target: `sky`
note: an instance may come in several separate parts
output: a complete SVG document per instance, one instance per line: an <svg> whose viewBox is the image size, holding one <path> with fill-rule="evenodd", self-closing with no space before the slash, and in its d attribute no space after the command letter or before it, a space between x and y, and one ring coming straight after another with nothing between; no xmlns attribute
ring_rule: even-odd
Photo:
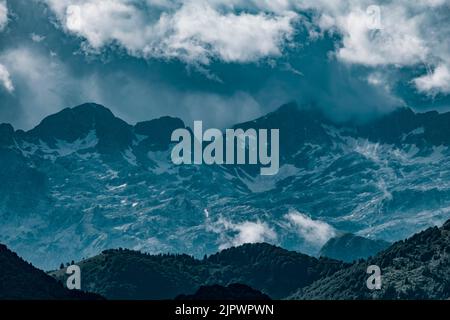
<svg viewBox="0 0 450 320"><path fill-rule="evenodd" d="M417 111L431 110L448 111L450 104L450 0L214 0L0 0L0 123L11 123L17 129L31 129L46 116L62 109L88 102L100 103L109 108L118 116L132 124L165 115L181 117L188 124L202 119L207 126L222 128L263 115L290 101L322 109L329 117L337 121L365 121L405 105Z"/></svg>

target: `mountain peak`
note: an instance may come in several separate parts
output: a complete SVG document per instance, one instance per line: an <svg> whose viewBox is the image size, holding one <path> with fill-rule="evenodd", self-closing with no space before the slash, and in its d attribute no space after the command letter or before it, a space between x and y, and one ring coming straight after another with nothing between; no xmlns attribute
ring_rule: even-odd
<svg viewBox="0 0 450 320"><path fill-rule="evenodd" d="M86 103L79 105L72 108L68 108L72 113L72 115L77 117L81 120L83 119L86 121L95 121L96 118L112 119L116 118L112 111L106 107L102 105L95 103Z"/></svg>
<svg viewBox="0 0 450 320"><path fill-rule="evenodd" d="M179 128L185 128L185 124L181 119L168 116L164 116L157 119L142 122L138 122L135 126L135 133L141 135L150 137L159 138L158 137L166 139L168 136L170 142L170 136L173 131Z"/></svg>
<svg viewBox="0 0 450 320"><path fill-rule="evenodd" d="M146 136L148 137L143 141L143 145L155 151L160 150L166 150L171 142L171 136L173 131L180 128L185 128L185 124L181 119L168 116L164 116L157 119L137 123L134 128L136 134Z"/></svg>
<svg viewBox="0 0 450 320"><path fill-rule="evenodd" d="M98 147L100 152L108 152L117 147L124 149L132 142L132 135L131 126L124 121L114 116L112 112L104 106L93 103L87 103L71 108L66 108L59 112L47 117L35 128L27 132L28 136L40 139L52 145L57 140L62 140L71 143L78 139L86 137L90 131L94 130L99 141Z"/></svg>
<svg viewBox="0 0 450 320"><path fill-rule="evenodd" d="M83 136L87 135L90 130L94 129L97 124L105 121L109 122L115 118L110 110L100 105L92 103L86 103L73 108L66 108L58 112L43 119L40 124L28 132L29 135L36 136L47 142L56 139L72 142Z"/></svg>
<svg viewBox="0 0 450 320"><path fill-rule="evenodd" d="M282 105L274 111L271 113L286 113L297 112L301 109L295 101L293 101Z"/></svg>

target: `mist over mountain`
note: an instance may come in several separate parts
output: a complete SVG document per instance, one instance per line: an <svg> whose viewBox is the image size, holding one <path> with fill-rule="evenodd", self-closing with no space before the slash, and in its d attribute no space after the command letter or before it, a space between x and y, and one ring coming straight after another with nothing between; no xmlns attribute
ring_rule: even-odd
<svg viewBox="0 0 450 320"><path fill-rule="evenodd" d="M222 0L0 0L0 244L0 272L6 271L0 286L0 298L87 299L100 297L70 292L47 276L63 281L66 261L79 261L85 269L83 287L111 299L232 299L250 297L257 299L448 299L448 224L450 213L450 0L406 1L402 0L264 1ZM364 279L369 262L382 267L383 289L367 292ZM229 135L234 130L247 131L246 137ZM39 288L25 288L25 281L34 281Z"/></svg>
<svg viewBox="0 0 450 320"><path fill-rule="evenodd" d="M343 261L349 262L370 257L387 248L391 243L381 240L373 240L358 236L349 233L345 233L329 239L319 252L319 256L321 256Z"/></svg>
<svg viewBox="0 0 450 320"><path fill-rule="evenodd" d="M97 256L76 263L81 267L84 289L100 294L110 299L170 299L175 297L180 300L253 299L321 299L444 299L450 298L448 269L450 265L450 219L441 227L432 227L390 246L385 250L368 259L360 259L352 264L325 258L319 259L264 243L242 245L221 251L201 260L185 255L151 255L126 249L108 250ZM367 269L371 265L380 266L382 281L380 290L369 290L366 284L368 278ZM65 281L65 268L50 273L58 280Z"/></svg>
<svg viewBox="0 0 450 320"><path fill-rule="evenodd" d="M327 241L341 232L348 232L371 239L379 239L391 242L404 238L426 227L439 224L448 219L450 207L450 178L449 147L450 113L431 112L420 114L404 108L367 123L335 123L315 108L300 107L292 103L253 121L237 124L235 128L276 128L280 130L280 172L274 176L264 177L259 175L257 166L216 166L174 165L170 158L170 134L174 129L193 126L175 118L167 117L141 122L134 126L128 124L100 105L89 103L51 115L30 131L15 130L8 124L0 125L0 191L0 216L3 222L0 228L0 240L31 262L44 269L56 268L62 261L79 260L112 247L121 247L153 253L170 252L184 252L198 257L247 242L268 242L316 256Z"/></svg>
<svg viewBox="0 0 450 320"><path fill-rule="evenodd" d="M155 255L124 249L107 250L95 256L76 263L81 269L82 288L97 294L66 290L62 284L67 281L66 268L46 273L35 268L5 247L0 244L0 268L3 277L0 287L0 296L4 299L101 299L100 294L110 299L136 299L219 300L266 300L272 297L279 299L448 299L450 295L448 273L450 261L450 219L441 227L429 228L395 244L371 258L350 263L324 258L319 259L264 243L248 244L223 250L200 260L184 254L163 254ZM370 290L366 284L368 278L367 269L370 265L377 265L381 271L381 290Z"/></svg>

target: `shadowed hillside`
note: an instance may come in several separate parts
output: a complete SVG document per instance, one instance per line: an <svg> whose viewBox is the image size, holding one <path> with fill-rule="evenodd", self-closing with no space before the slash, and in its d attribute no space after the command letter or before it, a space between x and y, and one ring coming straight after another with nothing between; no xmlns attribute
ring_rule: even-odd
<svg viewBox="0 0 450 320"><path fill-rule="evenodd" d="M182 293L187 294L193 294L200 286L214 284L227 285L235 283L241 283L252 287L274 298L282 298L292 293L298 288L311 284L313 281L330 275L344 267L344 263L324 258L318 259L267 244L249 244L225 250L202 260L198 260L186 255L151 255L129 250L107 250L95 257L82 261L78 264L82 270L83 279L82 284L84 290L95 292L111 299L171 299ZM57 279L65 280L65 269L52 273Z"/></svg>
<svg viewBox="0 0 450 320"><path fill-rule="evenodd" d="M324 278L301 290L290 298L297 299L446 299L450 298L450 239L450 219L441 228L433 227L419 233L404 241L397 242L384 251L366 261L360 261L340 271L329 277ZM367 275L366 270L368 265L376 265L380 267L382 272L382 290L369 291L366 286Z"/></svg>
<svg viewBox="0 0 450 320"><path fill-rule="evenodd" d="M76 291L66 289L62 284L44 272L34 267L30 264L23 260L5 246L0 244L0 300L15 300L19 299L46 300L92 300L101 299L101 297L95 294Z"/></svg>

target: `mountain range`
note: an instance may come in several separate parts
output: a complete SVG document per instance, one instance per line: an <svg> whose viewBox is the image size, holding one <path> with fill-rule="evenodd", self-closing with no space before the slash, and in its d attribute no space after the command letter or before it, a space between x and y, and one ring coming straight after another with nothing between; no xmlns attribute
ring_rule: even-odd
<svg viewBox="0 0 450 320"><path fill-rule="evenodd" d="M276 176L261 177L257 166L216 166L174 165L170 159L170 135L173 130L192 126L174 117L164 117L131 125L120 119L104 106L88 103L77 107L65 109L42 120L40 124L28 131L16 130L9 124L0 125L0 241L42 269L54 269L62 262L94 256L105 249L121 247L150 253L181 252L198 257L247 242L266 242L316 256L327 241L342 233L350 233L373 240L396 241L430 226L442 224L450 215L450 164L449 160L450 130L450 113L416 113L406 107L364 123L336 123L314 108L288 104L269 114L249 122L238 124L233 128L280 129L280 171Z"/></svg>
<svg viewBox="0 0 450 320"><path fill-rule="evenodd" d="M177 299L192 299L201 300L217 298L236 299L246 297L257 299L273 298L278 299L352 299L448 299L450 295L450 279L448 272L450 265L450 219L442 226L429 228L405 240L398 241L379 253L367 259L360 259L352 263L347 263L325 258L319 259L264 243L248 244L224 250L201 260L185 255L151 255L123 249L106 251L97 256L78 263L83 273L84 289L97 293L112 299L166 299L177 296ZM381 290L368 290L366 283L368 277L367 268L373 264L381 269ZM65 269L50 273L60 281L65 281Z"/></svg>
<svg viewBox="0 0 450 320"><path fill-rule="evenodd" d="M109 299L159 300L163 299L192 300L226 300L249 299L253 300L284 299L448 299L450 295L450 279L448 273L450 266L450 219L441 227L431 227L405 240L399 241L372 257L348 263L326 258L319 259L264 243L248 244L223 250L200 260L184 254L164 254L155 255L124 249L107 250L100 254L76 263L81 269L82 289L97 293L93 294L77 291L69 291L62 286L67 277L65 267L47 274L35 268L2 245L0 247L0 269L2 273L2 281L0 285L0 299L99 299L103 296ZM369 290L366 284L368 278L367 267L377 265L381 273L381 290Z"/></svg>

